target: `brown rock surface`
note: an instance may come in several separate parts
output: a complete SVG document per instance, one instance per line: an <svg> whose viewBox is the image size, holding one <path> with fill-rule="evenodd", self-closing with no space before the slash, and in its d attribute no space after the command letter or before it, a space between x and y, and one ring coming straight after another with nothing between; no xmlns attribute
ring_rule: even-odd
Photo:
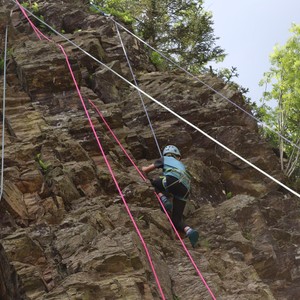
<svg viewBox="0 0 300 300"><path fill-rule="evenodd" d="M10 25L9 45L11 49L8 65L6 130L5 134L4 193L0 203L0 298L4 300L123 299L160 299L160 295L143 248L107 169L85 115L62 54L54 44L38 40L15 5L5 0L0 8L0 31L8 20ZM218 300L263 299L296 300L300 292L300 243L299 200L283 191L274 183L145 97L145 103L161 146L171 143L177 145L183 152L183 158L193 176L193 187L185 215L188 224L198 229L201 237L201 246L194 249L184 240L202 274ZM204 85L180 72L157 72L150 63L143 46L121 29L122 36L141 88L210 135L275 177L282 180L279 163L269 144L259 136L257 125L253 120ZM160 209L149 183L144 183L119 148L96 113L88 106L95 128L131 211L147 244L167 299L212 299L172 231L171 227ZM51 36L64 46L68 54L86 104L91 98L103 113L126 149L140 167L159 156L136 91L62 38ZM39 1L38 7L46 22L67 33L68 38L130 80L130 73L112 21L90 12L85 1ZM242 96L217 78L201 75L200 79L247 110ZM0 89L4 86L0 77Z"/></svg>

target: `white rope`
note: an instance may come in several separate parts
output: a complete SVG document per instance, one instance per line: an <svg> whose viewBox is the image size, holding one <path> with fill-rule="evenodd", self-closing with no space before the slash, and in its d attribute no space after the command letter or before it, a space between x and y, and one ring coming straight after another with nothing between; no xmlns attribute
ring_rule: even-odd
<svg viewBox="0 0 300 300"><path fill-rule="evenodd" d="M284 140L293 146L300 150L300 146L296 144L292 141L284 136L280 133L275 130L264 122L259 119L244 109L236 103L228 98L206 83L190 72L168 57L158 50L153 47L145 41L133 33L121 24L112 18L110 18L111 20L121 28L130 34L149 48L157 53L172 64L190 76L197 81L205 86L212 91L226 100L246 114L255 120L264 127L279 136ZM96 6L92 3L89 4L94 7L96 9L102 14L107 17L110 17L102 11Z"/></svg>
<svg viewBox="0 0 300 300"><path fill-rule="evenodd" d="M148 94L133 84L121 75L108 66L104 63L99 60L83 49L75 43L57 31L45 22L41 20L25 8L24 8L28 13L58 35L81 51L88 56L116 75L118 77L140 92L151 100L156 103L187 124L217 144L249 165L264 175L284 188L296 196L300 198L300 194L290 188L261 169L244 158L215 139L181 116Z"/></svg>
<svg viewBox="0 0 300 300"><path fill-rule="evenodd" d="M162 157L162 153L160 149L160 148L155 132L153 128L152 123L142 96L139 90L138 93L144 110L150 127L151 131L157 147L160 157ZM136 87L137 86L138 86L133 70L124 45L123 41L118 28L117 24L115 24L115 25L120 42L125 56L130 70L132 76Z"/></svg>
<svg viewBox="0 0 300 300"><path fill-rule="evenodd" d="M6 26L5 37L5 44L4 57L3 76L3 98L2 102L3 106L2 111L2 141L1 166L1 180L0 185L1 183L0 198L0 203L2 198L3 193L3 189L4 179L3 181L4 175L4 157L5 137L5 116L6 88L6 69L7 51L8 31L8 26Z"/></svg>

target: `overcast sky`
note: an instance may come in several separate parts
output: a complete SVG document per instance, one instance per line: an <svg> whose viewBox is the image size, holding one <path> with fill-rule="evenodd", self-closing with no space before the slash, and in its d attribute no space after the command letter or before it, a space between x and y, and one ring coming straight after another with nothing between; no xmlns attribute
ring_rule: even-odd
<svg viewBox="0 0 300 300"><path fill-rule="evenodd" d="M239 76L235 81L251 91L247 94L256 103L262 96L263 88L258 86L259 81L263 78L263 73L270 70L269 56L276 44L284 45L291 35L290 30L292 23L300 24L300 0L204 0L204 9L212 12L213 16L215 36L219 37L218 45L222 47L228 55L222 64L221 62L216 66L229 68L232 66L237 67Z"/></svg>

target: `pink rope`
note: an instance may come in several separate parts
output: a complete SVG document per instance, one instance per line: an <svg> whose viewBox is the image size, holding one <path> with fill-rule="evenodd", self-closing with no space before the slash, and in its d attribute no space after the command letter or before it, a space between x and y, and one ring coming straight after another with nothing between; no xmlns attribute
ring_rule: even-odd
<svg viewBox="0 0 300 300"><path fill-rule="evenodd" d="M93 102L89 99L89 101L94 108L97 112L99 116L100 116L103 122L106 126L109 131L124 153L135 168L136 170L144 181L146 181L147 180L145 176L143 174L139 169L133 160L127 152L121 143L112 130L108 124L106 120L103 115Z"/></svg>
<svg viewBox="0 0 300 300"><path fill-rule="evenodd" d="M155 194L168 219L175 233L182 245L189 258L197 273L200 278L210 294L212 298L212 299L216 300L215 296L214 295L203 276L196 264L185 244L177 230L174 224L166 210L160 198L156 192ZM121 143L114 133L105 119L103 115L93 102L90 99L89 101L103 121L106 126L114 138L121 148L124 153L135 168L140 175L143 180L146 181L146 178L142 173L129 155L126 150Z"/></svg>
<svg viewBox="0 0 300 300"><path fill-rule="evenodd" d="M140 239L144 248L154 276L160 292L162 299L166 299L163 292L156 272L149 251L141 233L133 217L119 185L117 180L116 179L112 169L104 151L92 121L81 94L76 80L70 64L68 58L67 54L62 46L58 44L58 45L61 49L64 55L73 80L78 94L79 96L90 124L91 128L93 132L97 142L100 150L107 166L115 184L118 191L123 201L124 205L131 220Z"/></svg>
<svg viewBox="0 0 300 300"><path fill-rule="evenodd" d="M93 132L100 150L111 175L129 216L140 239L145 251L156 282L161 295L162 299L165 300L165 297L152 261L150 253L141 233L133 217L116 178L104 151L86 106L77 83L76 79L71 66L67 55L63 47L59 43L57 45L61 50L65 57L66 61L68 67L74 83L78 94L82 104L86 115L89 121L90 126ZM180 236L158 195L155 192L155 194L169 221L171 225L193 265L202 281L207 289L214 300L217 300L205 280ZM127 152L113 132L106 121L103 116L98 109L91 100L89 100L98 113L113 136L127 157L136 169L140 175L143 180L146 181L146 179L134 162L130 157ZM27 15L24 9L17 0L16 1L21 11L28 21L38 37L41 41L41 36L47 40L52 42L49 38L42 33L31 21Z"/></svg>
<svg viewBox="0 0 300 300"><path fill-rule="evenodd" d="M182 245L189 258L197 273L200 278L207 289L213 300L216 300L216 298L207 283L199 269L196 264L185 244L180 236L180 235L175 227L175 226L169 215L166 210L160 198L156 192L155 194L156 196L160 203L160 204L164 211L175 233Z"/></svg>
<svg viewBox="0 0 300 300"><path fill-rule="evenodd" d="M33 23L28 16L25 10L22 5L17 1L19 0L16 0L16 2L23 14L28 21L34 31L39 39L40 40L42 39L41 36L45 38L46 40L50 41L50 39L41 32Z"/></svg>
<svg viewBox="0 0 300 300"><path fill-rule="evenodd" d="M84 109L86 115L89 121L90 126L93 132L100 150L107 166L114 182L119 193L122 199L127 212L130 218L139 237L143 246L151 268L160 293L163 300L165 300L165 297L153 263L150 253L142 235L133 217L119 185L104 151L90 116L85 104L79 88L74 74L67 55L63 47L59 43L57 45L61 50L65 57L66 61L68 67L74 83L78 94ZM29 19L25 11L18 2L17 2L22 12L25 16L29 22L35 32L40 40L40 34L49 41L52 41L41 33Z"/></svg>

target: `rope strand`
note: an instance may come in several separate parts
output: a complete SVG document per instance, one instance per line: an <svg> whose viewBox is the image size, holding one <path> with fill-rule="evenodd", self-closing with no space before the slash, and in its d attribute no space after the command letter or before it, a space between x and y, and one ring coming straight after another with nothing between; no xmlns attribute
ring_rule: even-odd
<svg viewBox="0 0 300 300"><path fill-rule="evenodd" d="M4 159L5 139L5 121L6 97L6 68L7 54L8 34L8 26L6 26L5 35L5 45L4 56L3 75L3 86L2 115L2 144L1 171L1 184L0 197L0 201L1 203L3 193L4 179Z"/></svg>
<svg viewBox="0 0 300 300"><path fill-rule="evenodd" d="M140 91L138 91L139 96L144 110L149 124L150 128L156 144L160 157L162 157L162 153L160 149L156 135L152 125L152 123L142 96ZM132 76L134 81L135 86L138 86L138 84L135 77L130 61L125 48L123 41L118 28L117 24L115 24L116 30L123 50Z"/></svg>

